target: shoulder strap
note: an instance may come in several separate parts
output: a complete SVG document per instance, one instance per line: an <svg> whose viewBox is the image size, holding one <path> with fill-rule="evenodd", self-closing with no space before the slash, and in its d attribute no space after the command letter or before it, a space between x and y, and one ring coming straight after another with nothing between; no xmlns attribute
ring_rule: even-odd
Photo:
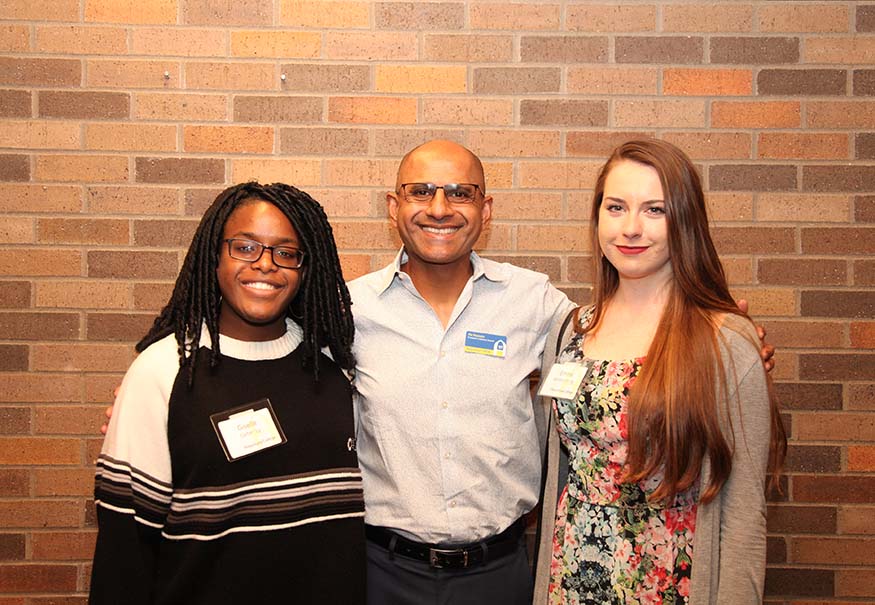
<svg viewBox="0 0 875 605"><path fill-rule="evenodd" d="M556 354L558 356L561 350L561 346L563 341L563 337L568 326L572 319L575 315L579 308L578 307L571 310L565 318L563 322L559 331L556 346L555 356Z"/></svg>

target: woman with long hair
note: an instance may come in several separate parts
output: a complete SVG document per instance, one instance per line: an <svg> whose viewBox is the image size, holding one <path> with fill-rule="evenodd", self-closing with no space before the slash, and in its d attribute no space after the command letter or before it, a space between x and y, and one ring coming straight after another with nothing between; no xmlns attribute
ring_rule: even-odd
<svg viewBox="0 0 875 605"><path fill-rule="evenodd" d="M548 496L555 495L556 468L550 468L543 514L536 602L604 604L644 603L741 604L762 602L766 550L765 491L767 474L777 477L786 449L786 435L763 368L755 327L733 300L708 229L706 206L699 177L690 159L675 146L657 139L625 142L614 151L597 177L591 213L591 239L596 268L592 305L576 310L571 327L558 329L553 340L558 357L545 363L543 392L550 396L558 431L552 433L548 460L557 459L560 441L568 452L568 478L555 509ZM565 377L564 392L556 386Z"/></svg>

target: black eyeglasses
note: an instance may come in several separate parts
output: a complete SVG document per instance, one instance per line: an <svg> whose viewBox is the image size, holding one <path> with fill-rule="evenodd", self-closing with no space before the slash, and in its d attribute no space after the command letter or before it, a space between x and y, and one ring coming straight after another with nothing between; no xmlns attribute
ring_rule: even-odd
<svg viewBox="0 0 875 605"><path fill-rule="evenodd" d="M428 203L433 199L438 189L443 189L447 201L452 204L468 204L473 203L476 199L476 195L478 190L482 191L479 185L470 183L448 183L442 186L438 186L432 183L407 183L401 185L401 190L408 201L419 203Z"/></svg>
<svg viewBox="0 0 875 605"><path fill-rule="evenodd" d="M257 262L262 256L265 250L270 250L273 263L282 268L297 269L303 265L305 254L302 250L288 246L268 246L253 240L233 238L224 240L228 244L228 252L231 258L252 263Z"/></svg>

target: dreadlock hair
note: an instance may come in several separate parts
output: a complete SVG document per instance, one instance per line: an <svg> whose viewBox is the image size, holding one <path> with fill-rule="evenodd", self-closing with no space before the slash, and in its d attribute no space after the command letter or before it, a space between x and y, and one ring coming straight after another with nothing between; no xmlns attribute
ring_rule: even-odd
<svg viewBox="0 0 875 605"><path fill-rule="evenodd" d="M217 366L220 358L219 317L221 294L216 273L220 256L226 252L223 240L224 226L231 215L239 206L258 201L266 201L277 207L288 219L297 233L306 255L298 291L287 311L287 317L294 317L303 330L302 347L304 366L312 368L315 381L319 379L319 353L321 348L327 346L334 360L341 368L352 371L354 367L352 348L354 329L350 296L344 281L331 226L322 207L308 194L294 187L280 183L265 185L249 182L230 187L221 192L203 215L191 243L169 301L155 320L151 329L135 346L139 353L151 344L172 333L177 341L181 369L187 370L189 387L193 383L194 363L198 354L202 329L205 325L211 341L210 368Z"/></svg>

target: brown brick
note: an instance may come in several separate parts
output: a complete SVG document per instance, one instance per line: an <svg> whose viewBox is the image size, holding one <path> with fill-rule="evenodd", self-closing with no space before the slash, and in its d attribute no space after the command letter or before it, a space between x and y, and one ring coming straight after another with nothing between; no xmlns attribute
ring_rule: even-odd
<svg viewBox="0 0 875 605"><path fill-rule="evenodd" d="M101 214L174 214L178 212L179 206L178 191L174 188L138 187L88 187L86 191L89 212Z"/></svg>
<svg viewBox="0 0 875 605"><path fill-rule="evenodd" d="M785 38L779 37L713 37L710 42L710 62L715 64L762 65L788 63L797 63L799 59L799 39L794 37Z"/></svg>
<svg viewBox="0 0 875 605"><path fill-rule="evenodd" d="M69 218L57 219L46 218L37 220L37 238L40 243L78 243L101 244L127 244L129 240L129 224L127 220L105 219L77 219Z"/></svg>
<svg viewBox="0 0 875 605"><path fill-rule="evenodd" d="M862 349L866 348L870 349L875 348L875 323L871 322L852 322L850 328L850 339L852 348Z"/></svg>
<svg viewBox="0 0 875 605"><path fill-rule="evenodd" d="M361 128L281 128L280 133L280 149L282 153L301 155L366 155L368 151L368 130Z"/></svg>
<svg viewBox="0 0 875 605"><path fill-rule="evenodd" d="M844 70L830 69L764 69L759 72L757 79L757 89L759 95L779 95L783 96L794 95L808 96L813 95L846 95L847 74Z"/></svg>
<svg viewBox="0 0 875 605"><path fill-rule="evenodd" d="M0 181L28 181L30 178L30 164L28 155L12 154L0 154Z"/></svg>
<svg viewBox="0 0 875 605"><path fill-rule="evenodd" d="M375 24L378 29L405 30L447 30L462 29L465 24L465 6L458 2L442 2L430 3L408 2L376 2L374 6Z"/></svg>
<svg viewBox="0 0 875 605"><path fill-rule="evenodd" d="M670 99L614 101L614 118L615 126L622 128L658 128L662 127L671 128L700 128L706 126L705 102L698 99Z"/></svg>
<svg viewBox="0 0 875 605"><path fill-rule="evenodd" d="M827 538L821 536L816 538L797 537L793 539L791 554L793 561L803 564L858 565L867 565L872 566L875 562L875 540L863 538L849 538L845 537Z"/></svg>
<svg viewBox="0 0 875 605"><path fill-rule="evenodd" d="M187 219L149 220L135 220L133 233L135 245L165 248L171 247L180 248L188 248L198 225L198 221Z"/></svg>
<svg viewBox="0 0 875 605"><path fill-rule="evenodd" d="M875 222L875 196L854 196L854 208L855 206L854 218L856 222L867 223Z"/></svg>
<svg viewBox="0 0 875 605"><path fill-rule="evenodd" d="M127 40L125 28L121 27L89 26L75 25L36 26L35 49L43 53L85 55L122 55L127 53Z"/></svg>
<svg viewBox="0 0 875 605"><path fill-rule="evenodd" d="M621 32L655 31L656 26L656 7L652 5L645 5L639 6L610 3L595 4L591 3L572 4L567 7L566 26L570 31Z"/></svg>
<svg viewBox="0 0 875 605"><path fill-rule="evenodd" d="M0 347L0 371L26 371L28 368L28 347L23 345L12 345L2 344Z"/></svg>
<svg viewBox="0 0 875 605"><path fill-rule="evenodd" d="M794 443L789 445L785 465L785 472L792 473L808 473L837 472L841 470L841 448L834 446L819 446L799 445ZM810 426L805 424L807 419L814 416L800 414L794 417L794 426L798 432L793 436L797 439L810 440L815 440L819 438L811 435ZM818 422L824 417L821 413L814 422Z"/></svg>
<svg viewBox="0 0 875 605"><path fill-rule="evenodd" d="M3 493L5 497L22 496L26 496L30 495L30 471L25 469L12 469L0 467L0 493Z"/></svg>
<svg viewBox="0 0 875 605"><path fill-rule="evenodd" d="M875 159L875 133L859 133L855 134L854 155L855 159L870 160Z"/></svg>
<svg viewBox="0 0 875 605"><path fill-rule="evenodd" d="M793 133L765 132L758 135L758 156L767 159L848 159L849 147L849 135L842 133Z"/></svg>
<svg viewBox="0 0 875 605"><path fill-rule="evenodd" d="M875 166L831 166L803 166L802 188L807 191L842 191L867 192L875 189Z"/></svg>
<svg viewBox="0 0 875 605"><path fill-rule="evenodd" d="M323 101L321 97L255 96L235 96L234 101L234 120L240 122L293 122L300 123L321 121L323 114Z"/></svg>
<svg viewBox="0 0 875 605"><path fill-rule="evenodd" d="M25 534L10 534L4 533L0 535L0 561L8 561L23 560L25 557Z"/></svg>
<svg viewBox="0 0 875 605"><path fill-rule="evenodd" d="M770 340L774 339L779 348L789 347L796 348L841 348L845 346L843 330L843 323L838 321L782 320L780 321L770 321L766 326ZM756 309L752 309L752 313L756 313Z"/></svg>
<svg viewBox="0 0 875 605"><path fill-rule="evenodd" d="M875 374L875 354L868 353L850 354L812 354L799 355L799 367L800 377L806 380L831 380L835 381L864 380L871 379ZM873 416L869 416L870 424ZM803 313L805 311L803 299Z"/></svg>
<svg viewBox="0 0 875 605"><path fill-rule="evenodd" d="M0 338L11 340L31 340L38 335L39 340L67 340L79 338L79 318L77 313L47 313L9 312L0 314Z"/></svg>
<svg viewBox="0 0 875 605"><path fill-rule="evenodd" d="M5 589L3 591L29 593L60 592L74 592L77 586L78 570L77 565L62 565L28 564L26 565L6 565L0 566L0 585Z"/></svg>
<svg viewBox="0 0 875 605"><path fill-rule="evenodd" d="M830 227L802 228L801 233L802 251L807 254L828 254L833 255L840 254L853 255L870 254L875 253L875 227L852 227L848 228Z"/></svg>
<svg viewBox="0 0 875 605"><path fill-rule="evenodd" d="M399 158L415 147L429 140L438 139L450 140L462 144L466 143L464 131L455 129L441 129L437 128L427 129L419 129L407 128L403 129L385 128L371 129L374 146L380 156L385 156L393 158ZM382 195L379 200L382 206L386 201Z"/></svg>
<svg viewBox="0 0 875 605"><path fill-rule="evenodd" d="M86 337L91 341L119 341L132 342L140 340L150 329L155 318L153 314L105 313L87 313L86 318Z"/></svg>
<svg viewBox="0 0 875 605"><path fill-rule="evenodd" d="M26 435L30 434L31 428L31 413L29 408L23 407L0 407L0 434L9 435ZM4 368L4 370L14 370L22 368ZM0 348L0 355L2 355L2 348Z"/></svg>
<svg viewBox="0 0 875 605"><path fill-rule="evenodd" d="M867 445L852 445L848 447L848 470L852 472L863 472L875 470L875 446Z"/></svg>
<svg viewBox="0 0 875 605"><path fill-rule="evenodd" d="M766 541L766 560L768 564L787 563L787 548L786 539L782 537L767 536Z"/></svg>
<svg viewBox="0 0 875 605"><path fill-rule="evenodd" d="M875 534L875 525L873 525L872 520L875 516L875 510L871 507L853 506L840 506L838 509L838 521L839 533L847 535L860 534L866 534L870 535Z"/></svg>
<svg viewBox="0 0 875 605"><path fill-rule="evenodd" d="M617 36L614 42L616 63L645 63L668 64L695 64L703 62L703 53L704 45L703 38L696 36L659 36L655 37L639 36L633 37Z"/></svg>
<svg viewBox="0 0 875 605"><path fill-rule="evenodd" d="M175 252L121 251L89 251L87 255L88 271L88 277L97 278L143 279L174 279L178 273L179 257Z"/></svg>
<svg viewBox="0 0 875 605"><path fill-rule="evenodd" d="M38 407L35 412L34 431L36 435L70 435L97 434L100 426L105 419L102 408L98 406L52 406L50 407ZM103 352L92 359L74 359L77 355L67 356L71 361L71 365L74 369L89 371L102 370L95 361L113 359L112 363L104 364L106 370L115 371L124 371L132 361L133 355L129 348L123 345L113 345L107 346L97 345L106 348ZM128 351L127 355L113 357L112 352L118 352L123 348ZM93 345L89 350L96 350ZM51 350L58 350L57 346Z"/></svg>
<svg viewBox="0 0 875 605"><path fill-rule="evenodd" d="M590 284L593 282L593 261L591 256L569 256L567 262L567 277L569 281L576 282L580 282Z"/></svg>
<svg viewBox="0 0 875 605"><path fill-rule="evenodd" d="M836 531L837 525L837 512L835 507L769 505L767 519L767 532L772 533L813 534L819 534Z"/></svg>
<svg viewBox="0 0 875 605"><path fill-rule="evenodd" d="M338 93L359 92L368 90L370 86L370 79L371 69L368 65L322 64L288 64L282 66L282 72L287 75L286 86L291 86L296 93L305 92L317 92Z"/></svg>
<svg viewBox="0 0 875 605"><path fill-rule="evenodd" d="M130 113L130 95L125 93L87 91L38 91L38 115L42 117L92 119L128 118Z"/></svg>
<svg viewBox="0 0 875 605"><path fill-rule="evenodd" d="M518 94L560 92L561 70L556 67L481 67L473 69L473 92L489 94Z"/></svg>
<svg viewBox="0 0 875 605"><path fill-rule="evenodd" d="M852 101L810 101L806 102L807 110L807 123L809 128L822 129L858 129L862 130L875 128L875 102L865 100L856 100Z"/></svg>
<svg viewBox="0 0 875 605"><path fill-rule="evenodd" d="M367 124L415 124L417 120L417 102L416 98L400 97L330 97L328 103L328 121L332 123Z"/></svg>
<svg viewBox="0 0 875 605"><path fill-rule="evenodd" d="M746 254L767 251L771 253L787 253L794 252L795 244L793 230L788 228L774 227L718 227L711 230L713 240L720 254Z"/></svg>
<svg viewBox="0 0 875 605"><path fill-rule="evenodd" d="M194 25L271 25L273 16L272 0L186 0L183 5L184 9L182 15L183 23Z"/></svg>
<svg viewBox="0 0 875 605"><path fill-rule="evenodd" d="M244 90L261 92L278 90L281 80L279 81L274 64L238 61L233 63L221 62L186 63L184 67L186 86L188 90ZM292 80L295 84L297 93L300 83Z"/></svg>
<svg viewBox="0 0 875 605"><path fill-rule="evenodd" d="M854 261L853 268L855 285L875 285L875 261L862 261Z"/></svg>
<svg viewBox="0 0 875 605"><path fill-rule="evenodd" d="M96 533L90 532L33 532L33 560L76 560L89 559L93 556Z"/></svg>
<svg viewBox="0 0 875 605"><path fill-rule="evenodd" d="M560 6L554 3L529 3L501 2L499 3L473 3L470 7L470 27L474 29L523 30L555 30L560 29ZM571 19L569 16L569 29Z"/></svg>
<svg viewBox="0 0 875 605"><path fill-rule="evenodd" d="M32 59L0 57L0 84L5 84L19 86L62 86L79 87L82 76L82 68L80 60L60 59Z"/></svg>
<svg viewBox="0 0 875 605"><path fill-rule="evenodd" d="M856 32L875 32L875 5L858 5L856 8Z"/></svg>
<svg viewBox="0 0 875 605"><path fill-rule="evenodd" d="M225 168L224 161L219 159L179 158L160 158L136 157L136 178L137 182L154 183L174 183L197 184L220 183L224 182L225 174Z"/></svg>
<svg viewBox="0 0 875 605"><path fill-rule="evenodd" d="M428 61L455 62L473 63L478 62L511 62L513 58L513 37L508 35L456 34L442 32L435 34L423 34L423 58ZM416 46L412 45L408 51L415 54ZM342 32L340 36L348 36L349 32ZM388 58L397 61L397 55ZM393 32L389 35L397 36L397 32ZM372 31L367 35L373 35Z"/></svg>
<svg viewBox="0 0 875 605"><path fill-rule="evenodd" d="M803 316L853 317L860 318L871 318L875 313L875 297L871 297L871 292L863 291L848 291L813 290L801 292L801 310Z"/></svg>
<svg viewBox="0 0 875 605"><path fill-rule="evenodd" d="M31 92L23 90L0 90L0 117L22 117L26 118L31 117Z"/></svg>
<svg viewBox="0 0 875 605"><path fill-rule="evenodd" d="M128 161L127 157L106 155L96 156L52 155L41 155L36 157L36 166L35 179L42 181L91 182L125 182L128 177Z"/></svg>
<svg viewBox="0 0 875 605"><path fill-rule="evenodd" d="M569 156L603 159L607 158L616 147L625 142L642 136L640 132L594 131L587 130L578 132L570 131L566 133L566 143L565 152Z"/></svg>
<svg viewBox="0 0 875 605"><path fill-rule="evenodd" d="M787 101L714 101L711 106L711 126L719 128L792 128L799 127L801 123L801 111L799 102Z"/></svg>
<svg viewBox="0 0 875 605"><path fill-rule="evenodd" d="M546 125L586 127L595 126L605 127L608 123L608 101L564 100L545 100L523 99L520 103L520 125Z"/></svg>
<svg viewBox="0 0 875 605"><path fill-rule="evenodd" d="M558 157L562 148L559 133L555 131L485 130L474 130L469 133L468 143L483 157Z"/></svg>
<svg viewBox="0 0 875 605"><path fill-rule="evenodd" d="M137 93L135 97L135 106L134 117L138 119L180 121L195 120L225 121L227 117L227 97L222 94L192 94L170 93Z"/></svg>
<svg viewBox="0 0 875 605"><path fill-rule="evenodd" d="M26 437L0 437L0 461L7 465L63 465L78 464L80 460L80 453L79 440L70 438Z"/></svg>
<svg viewBox="0 0 875 605"><path fill-rule="evenodd" d="M608 38L604 36L590 36L522 35L520 39L520 54L522 62L557 63L565 64L576 63L606 63L608 58Z"/></svg>
<svg viewBox="0 0 875 605"><path fill-rule="evenodd" d="M773 191L792 190L796 188L796 167L789 165L713 165L709 171L709 188L713 190L725 190L734 191L738 190Z"/></svg>
<svg viewBox="0 0 875 605"><path fill-rule="evenodd" d="M853 70L853 94L856 96L871 96L875 95L875 69L870 69L866 70Z"/></svg>
<svg viewBox="0 0 875 605"><path fill-rule="evenodd" d="M761 283L789 285L841 285L847 283L847 262L843 260L799 258L797 259L761 259L758 264L758 278Z"/></svg>
<svg viewBox="0 0 875 605"><path fill-rule="evenodd" d="M618 67L614 66L584 66L580 67L570 66L567 70L566 92L580 94L617 95L654 95L659 93L659 79L660 69L653 67L643 67L637 68L629 66Z"/></svg>
<svg viewBox="0 0 875 605"><path fill-rule="evenodd" d="M791 595L795 597L831 597L834 593L834 571L821 569L783 568L769 567L766 574L764 594L768 596Z"/></svg>
<svg viewBox="0 0 875 605"><path fill-rule="evenodd" d="M90 308L101 308L122 309L129 308L130 303L131 285L127 283L96 279L86 281L82 280L42 281L36 284L36 295L35 299L37 307L73 309Z"/></svg>

